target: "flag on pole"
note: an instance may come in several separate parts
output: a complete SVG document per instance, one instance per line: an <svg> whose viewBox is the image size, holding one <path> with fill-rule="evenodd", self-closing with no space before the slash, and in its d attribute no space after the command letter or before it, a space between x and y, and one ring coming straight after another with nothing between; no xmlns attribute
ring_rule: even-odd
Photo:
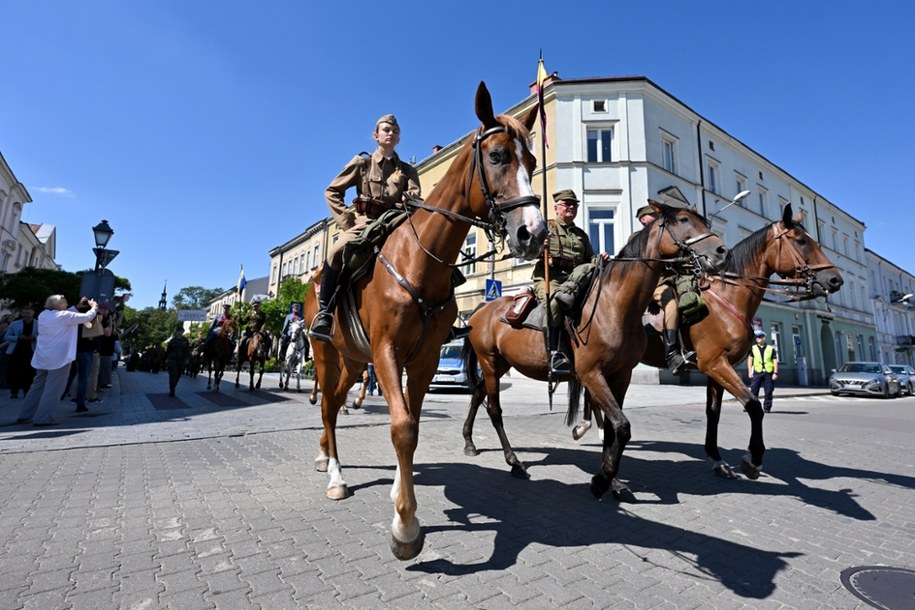
<svg viewBox="0 0 915 610"><path fill-rule="evenodd" d="M237 293L242 294L247 282L245 276L243 265L240 268L240 273L237 284Z"/></svg>
<svg viewBox="0 0 915 610"><path fill-rule="evenodd" d="M548 146L546 139L546 117L544 105L544 92L545 82L548 76L544 66L541 51L538 63L536 86L537 91L542 138L542 141L547 148Z"/></svg>

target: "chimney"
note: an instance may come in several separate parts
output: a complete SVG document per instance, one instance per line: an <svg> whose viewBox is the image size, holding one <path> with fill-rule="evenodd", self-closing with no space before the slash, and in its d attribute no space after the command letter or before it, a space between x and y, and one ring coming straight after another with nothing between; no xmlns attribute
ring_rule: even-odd
<svg viewBox="0 0 915 610"><path fill-rule="evenodd" d="M433 155L439 152L443 149L443 146L436 144L437 145L433 145L432 150Z"/></svg>

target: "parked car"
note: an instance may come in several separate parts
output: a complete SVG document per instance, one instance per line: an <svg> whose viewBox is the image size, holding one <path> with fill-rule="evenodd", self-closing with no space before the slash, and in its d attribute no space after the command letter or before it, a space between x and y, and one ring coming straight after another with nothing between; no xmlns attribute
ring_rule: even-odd
<svg viewBox="0 0 915 610"><path fill-rule="evenodd" d="M446 343L441 347L438 368L429 388L447 388L469 390L469 381L461 355L462 354L463 340Z"/></svg>
<svg viewBox="0 0 915 610"><path fill-rule="evenodd" d="M830 390L833 395L850 394L869 396L881 396L885 398L900 396L902 389L898 378L888 365L881 362L865 361L851 361L844 364L830 376L829 381Z"/></svg>
<svg viewBox="0 0 915 610"><path fill-rule="evenodd" d="M889 368L896 374L899 379L902 390L909 396L915 395L915 369L910 365L905 365L889 364Z"/></svg>

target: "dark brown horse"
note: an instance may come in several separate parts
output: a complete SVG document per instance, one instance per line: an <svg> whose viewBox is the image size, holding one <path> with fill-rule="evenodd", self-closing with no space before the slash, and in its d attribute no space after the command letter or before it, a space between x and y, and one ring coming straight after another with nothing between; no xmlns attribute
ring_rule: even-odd
<svg viewBox="0 0 915 610"><path fill-rule="evenodd" d="M242 368L246 362L249 366L249 390L253 391L260 388L270 350L270 338L266 331L256 331L248 338L242 342L239 348L236 371L235 389L240 388L239 379ZM254 381L255 369L259 367L257 382Z"/></svg>
<svg viewBox="0 0 915 610"><path fill-rule="evenodd" d="M613 432L605 436L601 471L592 478L591 491L598 498L611 488L617 496L627 489L617 478L620 459L630 436L630 424L621 410L632 372L647 341L640 318L650 300L661 273L664 260L685 256L689 261L705 270L716 270L724 265L729 252L719 238L708 230L708 223L694 210L676 209L651 203L661 216L633 237L614 260L601 270L584 302L581 321L577 323L571 343L575 377L585 390L589 403L597 407L610 423ZM513 452L503 429L498 381L512 366L528 377L546 381L548 372L546 349L542 331L528 328L514 328L499 320L511 303L507 297L482 305L470 318L469 349L464 350L465 362L474 392L464 429L465 455L477 455L472 439L472 428L476 411L485 396L488 400L488 413L500 439L506 460L516 475L527 476L526 468ZM570 390L569 422L578 408L579 392ZM483 376L482 385L476 374L477 359Z"/></svg>
<svg viewBox="0 0 915 610"><path fill-rule="evenodd" d="M206 364L208 376L207 385L208 390L213 389L218 393L225 367L231 360L233 352L232 342L230 338L235 329L235 320L230 318L223 323L215 337L211 340L202 354L202 361Z"/></svg>
<svg viewBox="0 0 915 610"><path fill-rule="evenodd" d="M844 284L841 274L823 252L820 246L802 227L799 219L792 219L791 204L784 208L782 219L759 230L736 245L724 274L711 277L709 287L702 293L709 314L700 321L683 329L685 348L696 350L698 369L708 375L706 412L707 418L705 452L714 462L714 471L722 476L734 477L731 467L722 460L718 447L717 432L724 388L744 406L751 422L749 454L744 456L741 463L742 472L751 479L759 478L764 450L762 421L764 416L759 400L754 398L733 366L745 361L753 339L750 323L771 283L791 286L790 300L799 301L828 295L837 291ZM648 365L666 368L663 339L650 340L641 361ZM769 282L773 273L785 279Z"/></svg>
<svg viewBox="0 0 915 610"><path fill-rule="evenodd" d="M425 202L410 203L411 216L390 235L366 275L353 285L354 306L370 347L361 349L343 309L338 312L332 342L313 342L317 382L322 390L322 415L324 426L316 468L329 474L327 497L340 500L348 495L338 455L336 431L337 416L349 390L361 374L367 362L373 362L389 408L391 438L398 460L391 497L395 510L391 531L391 550L398 559L413 559L423 547L423 533L416 515L417 504L414 489L413 462L419 436L419 424L423 400L437 366L439 350L456 318L457 310L451 271L471 225L483 226L489 234L505 239L513 256L533 259L539 254L548 231L529 179L536 162L528 146L529 130L537 115L536 104L521 122L505 115L494 116L490 94L482 82L476 92L475 111L482 124L468 139ZM306 300L306 319L312 319L317 311L316 291L310 291ZM401 383L406 370L406 392Z"/></svg>

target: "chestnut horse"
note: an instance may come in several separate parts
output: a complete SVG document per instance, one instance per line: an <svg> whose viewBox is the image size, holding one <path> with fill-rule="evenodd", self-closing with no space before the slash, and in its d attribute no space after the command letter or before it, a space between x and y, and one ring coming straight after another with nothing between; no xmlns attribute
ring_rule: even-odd
<svg viewBox="0 0 915 610"><path fill-rule="evenodd" d="M235 389L239 388L239 378L243 365L247 362L249 366L249 390L253 391L260 388L270 350L270 338L266 331L255 331L252 336L243 341L239 349L236 370ZM254 381L255 369L258 365L260 367L256 384Z"/></svg>
<svg viewBox="0 0 915 610"><path fill-rule="evenodd" d="M791 301L807 300L836 292L844 284L841 275L816 242L800 224L800 218L792 219L792 209L789 203L784 209L782 219L757 231L737 244L723 275L710 277L709 287L702 293L709 314L700 321L682 329L685 348L697 351L697 367L708 376L706 409L707 421L705 452L714 462L714 471L721 476L734 478L734 473L729 465L722 460L718 447L717 432L724 388L744 406L751 423L751 433L747 455L742 458L741 469L749 479L758 479L765 450L762 425L764 414L760 401L754 397L732 365L743 365L753 341L750 320L754 317L770 283L794 286L789 293ZM640 361L651 366L666 368L663 340L659 337L650 341ZM773 273L785 279L769 281Z"/></svg>
<svg viewBox="0 0 915 610"><path fill-rule="evenodd" d="M402 561L416 556L422 549L424 537L416 512L413 467L423 400L437 367L439 350L449 333L458 311L452 280L453 267L472 224L483 228L493 240L496 235L506 241L513 256L531 260L540 253L548 230L529 180L536 162L528 146L531 126L538 115L536 103L521 121L493 113L491 97L483 82L476 91L475 112L482 125L470 136L425 202L413 201L408 204L411 216L387 238L365 275L352 285L354 307L371 348L360 348L343 308L339 309L331 342L313 341L317 382L322 390L322 416L324 427L315 469L328 472L327 498L338 500L349 496L338 455L336 429L338 412L345 401L347 391L361 375L366 363L372 361L389 410L391 438L398 459L391 496L395 510L391 531L391 551ZM313 319L318 309L316 290L308 292L305 319ZM406 389L401 383L406 370Z"/></svg>
<svg viewBox="0 0 915 610"><path fill-rule="evenodd" d="M201 355L202 362L206 364L208 376L207 385L208 391L212 387L218 393L225 367L231 360L233 352L232 342L230 338L235 329L235 319L229 318L224 322Z"/></svg>
<svg viewBox="0 0 915 610"><path fill-rule="evenodd" d="M584 302L581 319L576 325L571 343L575 377L579 382L570 393L568 423L578 409L579 388L584 387L589 403L597 407L612 425L612 434L605 435L601 471L592 478L591 491L598 499L611 488L618 497L627 487L617 480L620 459L630 436L630 424L621 410L633 371L647 340L640 320L657 284L665 261L682 255L699 269L710 271L722 268L729 253L719 238L708 230L708 222L694 210L677 209L651 202L660 217L633 236L617 257L600 270ZM511 298L505 297L484 304L473 313L468 322L471 329L464 352L466 366L474 393L464 429L465 455L477 455L472 439L473 420L484 395L488 400L488 412L502 444L506 460L515 475L528 476L524 465L513 452L503 429L498 380L512 367L530 378L546 381L548 373L546 349L542 331L528 328L514 328L499 320L510 305ZM482 384L475 373L477 359L483 376Z"/></svg>

